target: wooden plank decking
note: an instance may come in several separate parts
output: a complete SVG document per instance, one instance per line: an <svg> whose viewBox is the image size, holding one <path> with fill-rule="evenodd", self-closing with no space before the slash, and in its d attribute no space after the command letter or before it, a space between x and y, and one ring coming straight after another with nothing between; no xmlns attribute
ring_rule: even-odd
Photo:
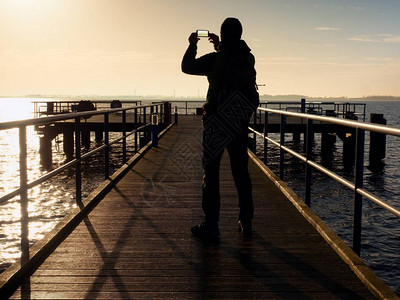
<svg viewBox="0 0 400 300"><path fill-rule="evenodd" d="M16 291L11 298L96 299L261 299L269 298L286 299L336 299L375 298L366 287L284 195L251 160L249 165L253 186L256 211L254 223L254 239L249 242L243 242L237 231L237 196L230 170L229 161L225 154L221 167L221 186L222 202L220 228L222 237L219 243L203 242L191 236L190 227L202 220L201 201L201 122L199 117L189 116L179 120L179 125L173 127L159 142L159 148L152 148L127 174L46 260L21 288Z"/></svg>

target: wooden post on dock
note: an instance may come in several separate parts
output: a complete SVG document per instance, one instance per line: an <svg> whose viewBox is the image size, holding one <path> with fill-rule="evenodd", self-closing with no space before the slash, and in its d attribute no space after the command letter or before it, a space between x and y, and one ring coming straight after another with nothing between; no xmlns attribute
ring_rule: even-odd
<svg viewBox="0 0 400 300"><path fill-rule="evenodd" d="M300 141L300 130L294 130L293 133L293 140L295 143L299 143Z"/></svg>
<svg viewBox="0 0 400 300"><path fill-rule="evenodd" d="M386 144L386 135L381 133L370 131L370 139L369 162L369 168L375 170L380 170L384 165L383 159L385 158ZM370 116L370 122L380 124L387 125L386 119L383 118L383 114L379 114L371 113Z"/></svg>
<svg viewBox="0 0 400 300"><path fill-rule="evenodd" d="M83 124L81 134L82 144L86 149L90 148L90 131L87 124Z"/></svg>
<svg viewBox="0 0 400 300"><path fill-rule="evenodd" d="M103 130L99 129L96 129L95 134L95 141L97 142L101 142L103 139Z"/></svg>
<svg viewBox="0 0 400 300"><path fill-rule="evenodd" d="M301 113L305 113L306 109L305 110L306 104L306 99L302 98L301 101Z"/></svg>
<svg viewBox="0 0 400 300"><path fill-rule="evenodd" d="M69 160L72 159L74 154L74 132L73 127L67 127L63 132L63 149L68 161Z"/></svg>
<svg viewBox="0 0 400 300"><path fill-rule="evenodd" d="M164 119L166 124L170 124L171 122L171 107L169 102L165 102L164 105Z"/></svg>
<svg viewBox="0 0 400 300"><path fill-rule="evenodd" d="M49 168L52 164L52 139L51 135L46 133L46 129L43 137L40 137L40 161L43 167L45 168Z"/></svg>
<svg viewBox="0 0 400 300"><path fill-rule="evenodd" d="M336 142L336 135L337 134L324 131L321 136L321 152L322 160L325 161L329 161L331 160L334 147L334 146Z"/></svg>

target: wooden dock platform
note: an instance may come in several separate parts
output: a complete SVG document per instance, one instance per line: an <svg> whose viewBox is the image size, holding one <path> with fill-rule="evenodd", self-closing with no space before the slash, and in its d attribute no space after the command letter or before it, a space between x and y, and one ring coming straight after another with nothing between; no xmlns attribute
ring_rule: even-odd
<svg viewBox="0 0 400 300"><path fill-rule="evenodd" d="M191 236L190 227L202 221L201 198L201 120L199 116L185 116L160 139L158 148L152 148L139 160L72 232L10 298L13 299L192 299L375 299L379 291L374 290L374 286L368 288L359 278L370 283L367 275L356 275L351 268L351 264L368 270L362 262L345 263L340 256L351 256L348 249L338 249L337 242L332 248L311 223L318 223L320 232L323 226L317 219L307 221L296 207L287 197L276 184L252 159L249 163L255 204L254 237L251 241L243 241L237 231L238 202L227 154L223 158L221 166L221 219L220 223L221 239L219 243L205 242ZM331 233L325 233L333 240Z"/></svg>

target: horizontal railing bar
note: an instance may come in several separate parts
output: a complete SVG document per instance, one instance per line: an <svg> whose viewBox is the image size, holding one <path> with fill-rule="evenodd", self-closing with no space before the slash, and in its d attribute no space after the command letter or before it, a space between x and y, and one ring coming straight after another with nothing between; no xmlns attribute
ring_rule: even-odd
<svg viewBox="0 0 400 300"><path fill-rule="evenodd" d="M84 160L93 155L107 148L107 145L103 145L101 146L100 146L86 153L81 155L81 160Z"/></svg>
<svg viewBox="0 0 400 300"><path fill-rule="evenodd" d="M86 153L81 156L81 160L83 160L95 154L96 153L101 151L114 144L127 137L128 135L127 136L123 136L113 140L106 145L99 146L99 147L91 151ZM152 123L146 123L148 124L139 127L132 131L130 134L131 135L140 130L150 125Z"/></svg>
<svg viewBox="0 0 400 300"><path fill-rule="evenodd" d="M123 140L127 137L124 135L122 136L117 138L111 141L110 141L108 145L110 146L119 142L122 140Z"/></svg>
<svg viewBox="0 0 400 300"><path fill-rule="evenodd" d="M31 102L32 103L55 103L59 104L66 103L80 103L81 100L59 100L61 101L55 100L36 100ZM118 100L119 102L124 103L129 103L133 104L142 102L142 100ZM103 100L87 100L90 101L93 103L104 103L108 104L112 102L112 100L107 100L101 99Z"/></svg>
<svg viewBox="0 0 400 300"><path fill-rule="evenodd" d="M20 194L20 188L18 188L18 189L11 192L7 194L0 198L0 205L1 205L11 199Z"/></svg>
<svg viewBox="0 0 400 300"><path fill-rule="evenodd" d="M60 173L66 169L70 167L75 165L76 161L76 159L74 159L58 168L49 172L35 180L27 184L27 188L30 189L34 187L52 177L59 174ZM0 204L2 204L20 194L20 188L17 189L0 198Z"/></svg>
<svg viewBox="0 0 400 300"><path fill-rule="evenodd" d="M394 127L382 125L377 125L370 123L359 122L350 120L340 119L332 117L314 115L314 114L301 113L297 113L280 110L264 108L259 107L258 110L261 111L277 114L300 118L303 119L312 119L310 120L325 122L344 126L353 128L357 128L376 132L398 136L400 136L400 129Z"/></svg>
<svg viewBox="0 0 400 300"><path fill-rule="evenodd" d="M357 192L362 196L368 199L378 205L387 210L387 211L392 213L398 217L400 217L400 210L399 210L388 204L384 202L380 199L374 196L374 195L367 191L363 189L357 189Z"/></svg>
<svg viewBox="0 0 400 300"><path fill-rule="evenodd" d="M254 133L262 137L267 140L273 144L278 147L281 147L281 145L277 142L270 138L266 136L264 136L264 134L257 131L250 127L248 129Z"/></svg>
<svg viewBox="0 0 400 300"><path fill-rule="evenodd" d="M281 148L290 154L294 156L304 162L308 162L307 161L306 157L292 150L286 146L280 146L280 148Z"/></svg>
<svg viewBox="0 0 400 300"><path fill-rule="evenodd" d="M76 161L76 159L74 159L69 162L58 168L47 173L46 174L30 183L28 183L28 189L30 189L41 183L54 176L57 175L68 168L75 165Z"/></svg>
<svg viewBox="0 0 400 300"><path fill-rule="evenodd" d="M336 181L342 184L350 189L354 191L355 187L353 183L340 176L326 168L313 161L309 160L306 163L318 170L327 175Z"/></svg>
<svg viewBox="0 0 400 300"><path fill-rule="evenodd" d="M161 104L150 104L148 105L144 105L127 108L116 108L105 110L99 110L80 112L74 112L62 114L59 114L55 116L50 116L20 120L0 122L0 130L11 129L16 128L22 126L30 126L48 124L53 122L66 120L73 119L80 117L82 118L97 115L101 115L107 113L112 113L121 111L136 110L148 107L155 107Z"/></svg>

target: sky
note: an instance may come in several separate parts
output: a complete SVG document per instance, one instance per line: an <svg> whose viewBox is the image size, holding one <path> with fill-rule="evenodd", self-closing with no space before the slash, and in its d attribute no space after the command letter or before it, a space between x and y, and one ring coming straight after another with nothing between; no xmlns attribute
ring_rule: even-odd
<svg viewBox="0 0 400 300"><path fill-rule="evenodd" d="M243 25L243 36L256 58L257 81L260 94L281 95L296 94L314 97L360 97L372 95L400 96L400 0L394 0L222 0L216 1L152 0L0 0L0 96L14 96L38 94L47 95L162 95L180 97L194 96L204 97L208 88L207 78L182 74L180 67L182 57L188 45L188 36L197 29L207 29L218 35L221 24L226 17L237 17ZM214 50L206 38L199 41L198 55L203 55Z"/></svg>

